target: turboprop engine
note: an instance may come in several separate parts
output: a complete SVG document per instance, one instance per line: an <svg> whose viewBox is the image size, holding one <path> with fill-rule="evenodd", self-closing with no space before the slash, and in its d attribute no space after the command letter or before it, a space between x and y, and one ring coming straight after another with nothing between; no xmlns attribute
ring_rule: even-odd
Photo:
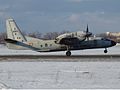
<svg viewBox="0 0 120 90"><path fill-rule="evenodd" d="M90 31L89 33L88 24L87 27L86 31L81 31L69 33L67 33L60 35L57 37L56 36L55 43L60 44L71 44L75 42L76 42L80 43L78 42L83 41L87 39L88 41L89 39L89 38L92 34Z"/></svg>
<svg viewBox="0 0 120 90"><path fill-rule="evenodd" d="M81 41L85 39L86 37L86 33L82 31L77 31L79 32L68 33L60 35L56 38L56 43L60 44L60 41L64 39L71 39L75 38Z"/></svg>

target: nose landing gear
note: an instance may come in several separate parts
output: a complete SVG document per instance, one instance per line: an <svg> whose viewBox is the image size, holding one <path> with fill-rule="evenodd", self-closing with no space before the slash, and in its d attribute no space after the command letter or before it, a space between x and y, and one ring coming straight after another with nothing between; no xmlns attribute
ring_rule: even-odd
<svg viewBox="0 0 120 90"><path fill-rule="evenodd" d="M71 56L71 51L67 51L66 54L66 56Z"/></svg>
<svg viewBox="0 0 120 90"><path fill-rule="evenodd" d="M107 53L108 51L105 47L104 53Z"/></svg>

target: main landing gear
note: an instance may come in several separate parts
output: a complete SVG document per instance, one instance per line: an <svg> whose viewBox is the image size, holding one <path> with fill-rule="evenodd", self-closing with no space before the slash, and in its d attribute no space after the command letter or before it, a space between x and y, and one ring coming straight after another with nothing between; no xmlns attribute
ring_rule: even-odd
<svg viewBox="0 0 120 90"><path fill-rule="evenodd" d="M105 48L104 53L107 53L108 52L107 48Z"/></svg>
<svg viewBox="0 0 120 90"><path fill-rule="evenodd" d="M70 46L67 46L66 56L71 56Z"/></svg>

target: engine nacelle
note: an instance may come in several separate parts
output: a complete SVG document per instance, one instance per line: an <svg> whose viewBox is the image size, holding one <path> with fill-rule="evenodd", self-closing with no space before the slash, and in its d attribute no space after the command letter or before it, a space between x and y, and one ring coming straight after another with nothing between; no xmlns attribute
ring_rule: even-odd
<svg viewBox="0 0 120 90"><path fill-rule="evenodd" d="M55 40L55 43L60 44L60 41L64 39L71 40L75 40L71 38L76 38L80 41L84 40L86 37L85 38L86 34L84 31L77 31L79 32L67 33L63 34L58 36Z"/></svg>

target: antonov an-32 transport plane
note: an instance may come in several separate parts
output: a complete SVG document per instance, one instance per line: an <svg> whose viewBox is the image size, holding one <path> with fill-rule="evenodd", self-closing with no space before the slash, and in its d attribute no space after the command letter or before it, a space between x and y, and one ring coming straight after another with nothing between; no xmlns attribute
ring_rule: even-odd
<svg viewBox="0 0 120 90"><path fill-rule="evenodd" d="M24 50L28 50L29 49L34 50L38 52L44 52L61 51L66 51L66 56L71 56L71 50L79 50L90 49L101 48L105 48L104 53L107 53L108 52L107 49L109 47L115 46L116 44L117 43L113 41L105 38L91 38L89 37L93 34L90 32L89 33L88 26L87 27L86 31L80 31L76 32L68 33L63 34L57 37L55 38L57 39L51 40L43 40L27 36L24 36L17 25L15 21L16 20L11 19L7 19L6 21L7 37L5 40L6 40L7 47L10 49Z"/></svg>

